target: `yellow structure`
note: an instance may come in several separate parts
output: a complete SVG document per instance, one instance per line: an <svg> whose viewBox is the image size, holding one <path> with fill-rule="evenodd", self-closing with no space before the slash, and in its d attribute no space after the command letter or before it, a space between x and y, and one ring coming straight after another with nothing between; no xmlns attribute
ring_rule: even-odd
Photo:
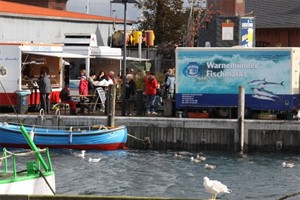
<svg viewBox="0 0 300 200"><path fill-rule="evenodd" d="M133 38L132 45L135 46L139 44L139 39L140 40L141 40L140 42L142 42L142 36L142 31L133 31Z"/></svg>

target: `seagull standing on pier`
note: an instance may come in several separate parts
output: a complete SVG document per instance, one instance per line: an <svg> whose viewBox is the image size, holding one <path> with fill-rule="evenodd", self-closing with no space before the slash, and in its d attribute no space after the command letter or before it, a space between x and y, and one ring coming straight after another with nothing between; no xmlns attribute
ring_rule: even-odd
<svg viewBox="0 0 300 200"><path fill-rule="evenodd" d="M204 181L203 185L207 192L210 192L208 193L212 194L212 199L215 200L216 200L217 195L223 193L231 193L231 190L227 188L227 186L223 184L219 181L215 180L211 180L207 177L205 177L203 179Z"/></svg>

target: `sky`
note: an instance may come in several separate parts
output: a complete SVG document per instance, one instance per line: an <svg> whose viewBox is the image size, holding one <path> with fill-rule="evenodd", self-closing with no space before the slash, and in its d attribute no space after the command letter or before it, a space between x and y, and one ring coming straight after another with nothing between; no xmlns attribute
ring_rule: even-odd
<svg viewBox="0 0 300 200"><path fill-rule="evenodd" d="M83 13L87 13L87 7L88 3L89 5L88 13L90 14L104 16L109 16L124 19L124 5L121 3L110 3L110 0L68 0L67 3L67 10L70 11L78 12ZM141 16L142 11L140 10L132 4L127 4L127 19L136 21L139 19L137 18ZM184 6L188 6L187 0L184 0L185 2ZM115 12L112 11L115 10Z"/></svg>
<svg viewBox="0 0 300 200"><path fill-rule="evenodd" d="M87 13L87 6L89 1L89 6L88 13L91 14L95 15L116 17L117 18L124 19L124 4L120 3L110 3L110 0L68 0L67 3L67 10L70 11L78 12L83 13ZM134 4L127 4L127 19L130 20L138 20L138 18L141 14L141 11L134 6ZM112 11L115 10L114 12Z"/></svg>

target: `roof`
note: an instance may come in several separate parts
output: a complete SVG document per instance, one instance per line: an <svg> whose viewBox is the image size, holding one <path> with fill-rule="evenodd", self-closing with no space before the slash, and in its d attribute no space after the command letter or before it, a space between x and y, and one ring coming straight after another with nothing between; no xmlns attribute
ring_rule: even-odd
<svg viewBox="0 0 300 200"><path fill-rule="evenodd" d="M245 0L245 9L247 14L253 11L253 15L256 21L256 28L300 28L300 0Z"/></svg>
<svg viewBox="0 0 300 200"><path fill-rule="evenodd" d="M65 11L46 8L28 5L9 2L4 1L0 1L0 15L15 15L31 17L44 18L52 18L66 20L66 19L71 20L69 19L84 21L103 21L110 22L114 21L117 22L122 23L125 21L122 19L117 19L110 17L93 15L74 12Z"/></svg>

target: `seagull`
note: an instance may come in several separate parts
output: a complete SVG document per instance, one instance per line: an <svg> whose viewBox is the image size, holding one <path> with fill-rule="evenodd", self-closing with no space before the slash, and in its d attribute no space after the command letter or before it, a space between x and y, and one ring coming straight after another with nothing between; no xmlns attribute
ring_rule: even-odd
<svg viewBox="0 0 300 200"><path fill-rule="evenodd" d="M294 163L282 162L282 164L281 164L283 168L292 168L296 165Z"/></svg>
<svg viewBox="0 0 300 200"><path fill-rule="evenodd" d="M85 158L85 152L87 151L83 150L82 149L81 153L76 153L75 151L74 155L78 157Z"/></svg>
<svg viewBox="0 0 300 200"><path fill-rule="evenodd" d="M212 170L216 168L216 165L205 164L204 167L206 169Z"/></svg>
<svg viewBox="0 0 300 200"><path fill-rule="evenodd" d="M209 180L208 176L203 178L204 182L203 185L207 192L210 192L208 193L212 194L212 199L216 200L217 195L221 193L231 193L231 190L227 188L227 186L223 184L219 181L215 180Z"/></svg>
<svg viewBox="0 0 300 200"><path fill-rule="evenodd" d="M299 121L300 118L300 110L298 110L296 117Z"/></svg>
<svg viewBox="0 0 300 200"><path fill-rule="evenodd" d="M180 159L184 158L182 157L184 156L176 153L175 154L175 158Z"/></svg>
<svg viewBox="0 0 300 200"><path fill-rule="evenodd" d="M191 157L191 161L197 163L201 162L201 160L197 159L196 159L193 157Z"/></svg>
<svg viewBox="0 0 300 200"><path fill-rule="evenodd" d="M203 161L207 160L206 159L206 157L197 155L196 159Z"/></svg>
<svg viewBox="0 0 300 200"><path fill-rule="evenodd" d="M98 162L103 159L101 158L89 158L88 162L93 163Z"/></svg>

